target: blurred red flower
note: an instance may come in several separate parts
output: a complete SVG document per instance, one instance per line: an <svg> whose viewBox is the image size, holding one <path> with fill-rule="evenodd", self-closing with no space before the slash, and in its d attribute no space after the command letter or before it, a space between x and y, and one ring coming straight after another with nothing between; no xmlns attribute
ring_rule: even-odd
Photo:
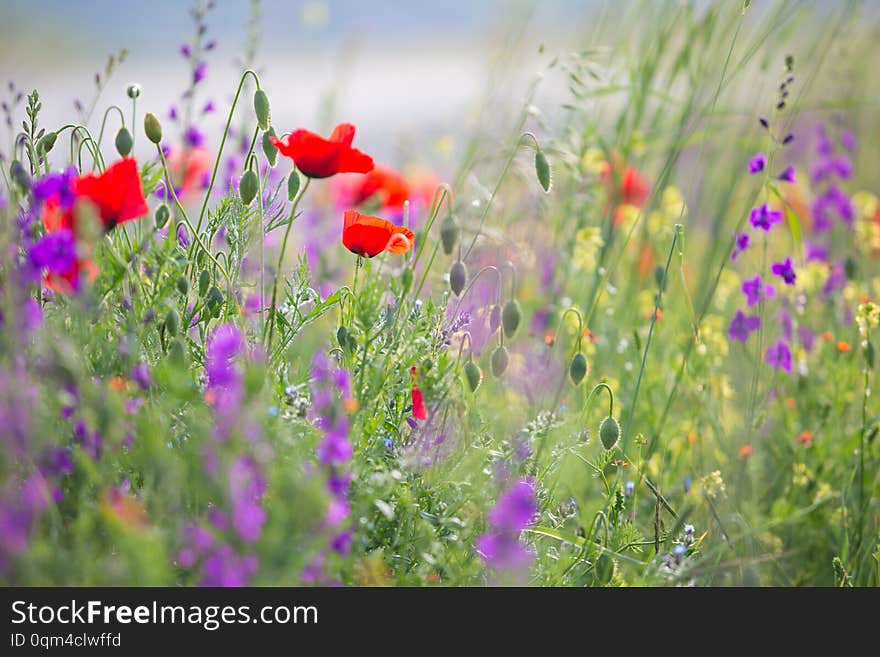
<svg viewBox="0 0 880 657"><path fill-rule="evenodd" d="M271 137L271 142L281 154L292 159L301 173L310 178L325 178L344 172L363 173L369 172L374 168L373 158L351 147L356 128L351 124L338 124L328 139L307 130L299 129L291 133L285 142L275 137Z"/></svg>
<svg viewBox="0 0 880 657"><path fill-rule="evenodd" d="M73 191L77 199L85 198L91 201L96 207L105 230L109 231L117 225L144 216L149 212L144 195L136 163L133 158L123 158L98 175L88 173L76 179L73 184Z"/></svg>
<svg viewBox="0 0 880 657"><path fill-rule="evenodd" d="M355 210L347 210L344 215L344 223L342 237L342 243L350 251L358 255L370 258L386 250L396 254L403 254L411 249L415 241L415 236L409 229L394 224L382 218L362 214Z"/></svg>
<svg viewBox="0 0 880 657"><path fill-rule="evenodd" d="M415 381L412 388L412 414L414 418L422 421L427 420L428 414L423 398L423 394ZM413 378L415 380L417 370L416 366L412 366L410 371Z"/></svg>

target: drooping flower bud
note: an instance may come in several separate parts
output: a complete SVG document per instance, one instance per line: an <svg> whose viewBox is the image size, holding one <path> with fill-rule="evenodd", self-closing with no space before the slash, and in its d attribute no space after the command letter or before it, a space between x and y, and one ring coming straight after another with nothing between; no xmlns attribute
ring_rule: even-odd
<svg viewBox="0 0 880 657"><path fill-rule="evenodd" d="M587 372L587 362L583 353L579 352L576 353L571 362L569 369L569 374L572 381L575 386L579 385L583 380Z"/></svg>
<svg viewBox="0 0 880 657"><path fill-rule="evenodd" d="M207 291L210 284L210 275L209 271L205 269L201 271L199 278L198 285L198 294L200 298L205 295Z"/></svg>
<svg viewBox="0 0 880 657"><path fill-rule="evenodd" d="M295 199L299 190L300 186L300 178L298 173L296 169L293 169L290 174L288 178L288 197L291 202Z"/></svg>
<svg viewBox="0 0 880 657"><path fill-rule="evenodd" d="M166 315L164 322L165 329L168 334L172 336L176 335L180 326L180 316L177 310L173 308L171 308Z"/></svg>
<svg viewBox="0 0 880 657"><path fill-rule="evenodd" d="M46 154L50 152L54 146L57 140L57 133L50 131L43 135L39 140L37 144L37 151Z"/></svg>
<svg viewBox="0 0 880 657"><path fill-rule="evenodd" d="M123 157L128 156L131 152L133 145L133 138L128 129L123 126L118 130L115 140L115 145L118 153Z"/></svg>
<svg viewBox="0 0 880 657"><path fill-rule="evenodd" d="M490 335L495 333L499 329L501 325L501 305L495 304L490 312L489 321L489 325Z"/></svg>
<svg viewBox="0 0 880 657"><path fill-rule="evenodd" d="M535 166L536 172L539 182L545 193L549 193L552 184L551 177L551 171L550 164L542 149L538 148L536 151L535 160Z"/></svg>
<svg viewBox="0 0 880 657"><path fill-rule="evenodd" d="M501 376L507 369L509 362L509 356L507 348L502 345L494 350L491 357L491 367L492 373L496 378Z"/></svg>
<svg viewBox="0 0 880 657"><path fill-rule="evenodd" d="M262 89L259 89L255 92L253 102L259 128L264 131L268 131L271 121L270 106L268 96Z"/></svg>
<svg viewBox="0 0 880 657"><path fill-rule="evenodd" d="M467 282L467 271L464 263L460 261L456 261L451 267L449 275L451 289L456 296L460 296Z"/></svg>
<svg viewBox="0 0 880 657"><path fill-rule="evenodd" d="M514 299L505 304L502 310L502 315L501 319L504 332L506 336L510 337L514 335L520 323L522 314L519 302Z"/></svg>
<svg viewBox="0 0 880 657"><path fill-rule="evenodd" d="M444 253L447 255L451 254L458 241L460 233L459 227L455 218L452 214L448 214L441 223L440 232L441 242Z"/></svg>
<svg viewBox="0 0 880 657"><path fill-rule="evenodd" d="M259 190L259 182L256 173L251 169L250 169L244 173L239 182L239 190L241 199L244 205L249 205L257 195Z"/></svg>
<svg viewBox="0 0 880 657"><path fill-rule="evenodd" d="M161 124L155 114L151 112L146 112L144 119L144 131L149 141L157 145L161 142L162 136L162 129Z"/></svg>
<svg viewBox="0 0 880 657"><path fill-rule="evenodd" d="M482 372L479 366L474 361L470 360L464 365L464 372L467 384L471 392L475 392L479 386L482 380Z"/></svg>
<svg viewBox="0 0 880 657"><path fill-rule="evenodd" d="M157 229L162 229L170 218L170 209L166 203L162 203L155 209L154 218L155 224Z"/></svg>
<svg viewBox="0 0 880 657"><path fill-rule="evenodd" d="M604 419L600 425L600 439L605 449L609 450L613 448L620 438L621 431L618 423L616 419L610 416Z"/></svg>
<svg viewBox="0 0 880 657"><path fill-rule="evenodd" d="M278 152L277 148L271 143L271 137L275 137L276 133L274 127L270 127L263 135L262 140L262 147L265 155L271 167L275 166L277 162Z"/></svg>

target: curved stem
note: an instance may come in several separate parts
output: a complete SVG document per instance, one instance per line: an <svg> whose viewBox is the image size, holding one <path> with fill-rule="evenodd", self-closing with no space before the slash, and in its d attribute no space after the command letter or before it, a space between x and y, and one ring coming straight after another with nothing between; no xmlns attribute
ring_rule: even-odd
<svg viewBox="0 0 880 657"><path fill-rule="evenodd" d="M510 271L511 275L511 299L514 299L516 297L517 285L517 275L515 267L510 260L506 260L500 267L502 269L506 269Z"/></svg>
<svg viewBox="0 0 880 657"><path fill-rule="evenodd" d="M123 129L125 126L125 120L124 115L122 109L118 106L114 104L109 106L104 112L98 139L97 141L98 147L101 144L103 136L108 115L111 110L116 110L120 117Z"/></svg>
<svg viewBox="0 0 880 657"><path fill-rule="evenodd" d="M577 316L579 324L577 342L577 349L580 350L584 328L582 315L576 307L572 306L565 310L560 317L557 327L556 335L558 336L566 316L570 313L574 313Z"/></svg>
<svg viewBox="0 0 880 657"><path fill-rule="evenodd" d="M258 89L260 89L260 83L257 75L252 69L248 69L243 72L232 104L229 113L221 141L215 161L210 181L200 212L196 227L196 233L200 230L202 225L207 207L215 182L221 159L231 124L234 112L246 79L248 75L252 76L256 84Z"/></svg>
<svg viewBox="0 0 880 657"><path fill-rule="evenodd" d="M503 280L499 269L491 264L479 270L475 276L471 280L460 296L454 311L452 317L455 318L465 297L482 273L488 270L492 270L498 275L498 289L496 302L500 301L501 293L501 289L503 284Z"/></svg>
<svg viewBox="0 0 880 657"><path fill-rule="evenodd" d="M592 390L585 403L584 409L586 409L593 396L601 389L606 389L609 397L609 409L608 416L613 417L614 396L611 388L606 382L599 382Z"/></svg>

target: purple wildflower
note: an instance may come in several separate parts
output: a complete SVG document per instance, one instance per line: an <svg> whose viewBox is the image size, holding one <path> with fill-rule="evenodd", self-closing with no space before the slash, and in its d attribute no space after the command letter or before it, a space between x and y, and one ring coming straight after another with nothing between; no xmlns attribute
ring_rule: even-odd
<svg viewBox="0 0 880 657"><path fill-rule="evenodd" d="M818 243L805 243L806 261L808 262L812 261L825 262L828 258L828 250L825 245Z"/></svg>
<svg viewBox="0 0 880 657"><path fill-rule="evenodd" d="M201 82L206 78L207 74L207 63L203 61L198 63L193 72L193 86Z"/></svg>
<svg viewBox="0 0 880 657"><path fill-rule="evenodd" d="M766 285L762 284L761 276L757 275L752 279L748 279L743 282L742 290L746 297L746 302L748 307L754 306L763 300L775 297L775 288L771 285Z"/></svg>
<svg viewBox="0 0 880 657"><path fill-rule="evenodd" d="M758 207L752 209L750 213L750 221L753 227L761 229L768 233L773 225L782 221L783 216L781 211L775 210L771 210L769 206L765 203Z"/></svg>
<svg viewBox="0 0 880 657"><path fill-rule="evenodd" d="M230 495L232 503L232 525L245 542L254 542L259 539L262 526L266 519L266 513L260 504L261 499L266 490L266 483L252 459L245 457L239 457L230 467L229 482Z"/></svg>
<svg viewBox="0 0 880 657"><path fill-rule="evenodd" d="M488 517L489 531L477 538L476 547L480 556L488 565L496 570L504 570L523 567L531 561L533 555L519 541L520 532L534 523L537 510L537 502L535 494L535 483L530 479L526 478L515 481L510 487L498 500Z"/></svg>
<svg viewBox="0 0 880 657"><path fill-rule="evenodd" d="M796 177L795 170L793 166L789 165L778 175L778 179L785 182L792 183L796 183Z"/></svg>
<svg viewBox="0 0 880 657"><path fill-rule="evenodd" d="M786 260L781 262L775 263L772 265L771 270L773 274L783 278L786 285L793 285L796 279L796 275L791 258L786 258Z"/></svg>
<svg viewBox="0 0 880 657"><path fill-rule="evenodd" d="M753 175L764 170L767 161L766 156L763 152L760 152L749 160L748 167L749 174Z"/></svg>
<svg viewBox="0 0 880 657"><path fill-rule="evenodd" d="M58 231L45 234L42 238L31 247L28 254L33 267L39 270L47 269L52 273L63 275L74 269L77 263L76 244L73 234L70 230L63 229Z"/></svg>
<svg viewBox="0 0 880 657"><path fill-rule="evenodd" d="M744 343L747 341L750 334L760 328L761 324L760 317L756 315L748 316L741 310L738 309L730 325L728 335L730 340L736 340Z"/></svg>
<svg viewBox="0 0 880 657"><path fill-rule="evenodd" d="M843 130L840 135L840 141L842 146L848 151L853 152L857 149L857 141L854 133L850 130Z"/></svg>
<svg viewBox="0 0 880 657"><path fill-rule="evenodd" d="M788 344L783 340L778 340L775 344L769 347L766 352L764 360L767 364L776 369L781 369L787 372L791 372L792 368L792 359L790 350Z"/></svg>
<svg viewBox="0 0 880 657"><path fill-rule="evenodd" d="M191 126L185 131L184 138L187 145L193 148L199 148L203 146L205 141L205 136L196 126Z"/></svg>
<svg viewBox="0 0 880 657"><path fill-rule="evenodd" d="M731 259L735 261L739 255L747 249L750 243L750 236L746 233L741 233L736 236L734 247L731 257Z"/></svg>
<svg viewBox="0 0 880 657"><path fill-rule="evenodd" d="M130 374L131 378L135 381L142 390L146 390L152 386L152 377L148 366L145 362L140 362L131 370Z"/></svg>

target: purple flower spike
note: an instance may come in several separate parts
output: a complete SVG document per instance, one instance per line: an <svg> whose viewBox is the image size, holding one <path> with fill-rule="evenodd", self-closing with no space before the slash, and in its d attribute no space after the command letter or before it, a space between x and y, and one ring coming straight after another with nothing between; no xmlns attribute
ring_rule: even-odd
<svg viewBox="0 0 880 657"><path fill-rule="evenodd" d="M201 82L206 78L207 74L207 64L204 62L200 62L196 67L193 72L193 85L197 84Z"/></svg>
<svg viewBox="0 0 880 657"><path fill-rule="evenodd" d="M765 355L765 362L775 369L781 369L787 372L791 372L792 368L792 359L791 352L787 343L783 340L779 340L773 345L769 347Z"/></svg>
<svg viewBox="0 0 880 657"><path fill-rule="evenodd" d="M764 170L767 161L766 156L762 151L750 159L748 166L749 175L753 175L760 172Z"/></svg>
<svg viewBox="0 0 880 657"><path fill-rule="evenodd" d="M840 141L844 148L850 152L854 152L857 148L857 141L854 133L850 130L843 130L840 135Z"/></svg>
<svg viewBox="0 0 880 657"><path fill-rule="evenodd" d="M796 183L795 168L791 165L787 167L779 174L778 179L781 181L791 183Z"/></svg>
<svg viewBox="0 0 880 657"><path fill-rule="evenodd" d="M772 265L771 270L773 274L783 278L783 279L787 285L793 285L796 279L796 274L794 270L791 258L787 258L786 260Z"/></svg>

